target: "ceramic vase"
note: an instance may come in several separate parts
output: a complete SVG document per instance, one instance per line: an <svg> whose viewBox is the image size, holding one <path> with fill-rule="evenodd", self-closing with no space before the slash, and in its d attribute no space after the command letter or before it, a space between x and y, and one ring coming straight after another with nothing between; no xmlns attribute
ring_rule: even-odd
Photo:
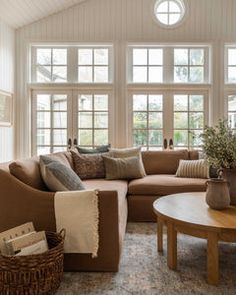
<svg viewBox="0 0 236 295"><path fill-rule="evenodd" d="M209 207L213 209L220 210L225 209L230 206L230 200L229 185L227 181L222 179L211 179L207 181L206 201L206 202L209 206Z"/></svg>

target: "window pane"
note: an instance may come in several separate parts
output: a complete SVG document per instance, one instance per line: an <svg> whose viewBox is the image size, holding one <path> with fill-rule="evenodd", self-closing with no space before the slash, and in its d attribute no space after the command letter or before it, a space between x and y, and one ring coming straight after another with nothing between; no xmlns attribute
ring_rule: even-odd
<svg viewBox="0 0 236 295"><path fill-rule="evenodd" d="M160 13L161 12L166 12L166 14L169 10L168 9L168 3L169 2L165 1L164 2L159 5L158 4L157 11L158 12Z"/></svg>
<svg viewBox="0 0 236 295"><path fill-rule="evenodd" d="M176 2L172 1L169 1L169 12L172 13L181 13L181 10L179 6Z"/></svg>
<svg viewBox="0 0 236 295"><path fill-rule="evenodd" d="M189 127L192 129L202 129L204 126L204 118L203 113L190 113L189 116Z"/></svg>
<svg viewBox="0 0 236 295"><path fill-rule="evenodd" d="M168 19L169 21L168 14L163 14L165 13L161 14L157 14L157 17L160 22L166 25L170 24L169 23Z"/></svg>
<svg viewBox="0 0 236 295"><path fill-rule="evenodd" d="M161 49L149 49L149 65L162 65L163 63L163 50Z"/></svg>
<svg viewBox="0 0 236 295"><path fill-rule="evenodd" d="M36 76L37 82L42 82L40 83L49 82L51 81L51 67L49 66L37 66L36 72Z"/></svg>
<svg viewBox="0 0 236 295"><path fill-rule="evenodd" d="M55 110L62 111L60 110L66 111L67 109L67 95L53 95L53 110Z"/></svg>
<svg viewBox="0 0 236 295"><path fill-rule="evenodd" d="M37 132L37 145L50 145L50 129L38 129Z"/></svg>
<svg viewBox="0 0 236 295"><path fill-rule="evenodd" d="M162 128L162 113L158 112L149 112L149 127L150 129L155 128Z"/></svg>
<svg viewBox="0 0 236 295"><path fill-rule="evenodd" d="M108 130L94 130L94 145L103 145L108 143Z"/></svg>
<svg viewBox="0 0 236 295"><path fill-rule="evenodd" d="M181 16L181 14L169 14L169 25L172 25L176 23L180 20Z"/></svg>
<svg viewBox="0 0 236 295"><path fill-rule="evenodd" d="M78 127L81 128L92 128L93 126L92 116L92 112L79 112L78 117Z"/></svg>
<svg viewBox="0 0 236 295"><path fill-rule="evenodd" d="M149 130L149 144L152 145L157 145L162 146L163 140L163 134L161 130Z"/></svg>
<svg viewBox="0 0 236 295"><path fill-rule="evenodd" d="M86 130L82 129L84 130L79 130L79 135L78 142L79 140L79 145L84 145L91 146L93 145L92 134L92 130Z"/></svg>
<svg viewBox="0 0 236 295"><path fill-rule="evenodd" d="M53 130L53 145L67 145L67 130Z"/></svg>
<svg viewBox="0 0 236 295"><path fill-rule="evenodd" d="M200 146L202 145L202 141L200 135L202 132L203 131L195 130L191 130L189 133L189 145L192 146Z"/></svg>
<svg viewBox="0 0 236 295"><path fill-rule="evenodd" d="M50 120L51 116L50 112L37 112L37 128L50 128L51 126L51 122Z"/></svg>
<svg viewBox="0 0 236 295"><path fill-rule="evenodd" d="M142 145L146 146L148 144L147 140L148 136L147 135L148 131L146 130L133 130L133 144L136 146L141 146L139 145L144 146Z"/></svg>
<svg viewBox="0 0 236 295"><path fill-rule="evenodd" d="M94 109L97 110L108 110L108 96L106 95L94 95Z"/></svg>
<svg viewBox="0 0 236 295"><path fill-rule="evenodd" d="M149 67L149 82L153 82L160 83L163 81L163 74L162 67L155 67L151 66L153 67Z"/></svg>
<svg viewBox="0 0 236 295"><path fill-rule="evenodd" d="M67 65L67 49L53 49L53 64L58 65Z"/></svg>
<svg viewBox="0 0 236 295"><path fill-rule="evenodd" d="M133 110L136 111L143 110L141 111L146 111L147 109L147 95L134 95L133 98Z"/></svg>
<svg viewBox="0 0 236 295"><path fill-rule="evenodd" d="M78 59L79 65L92 65L93 61L93 53L92 49L79 49L78 52L78 56L79 54Z"/></svg>
<svg viewBox="0 0 236 295"><path fill-rule="evenodd" d="M187 111L188 109L188 96L186 95L174 95L174 110L177 111Z"/></svg>
<svg viewBox="0 0 236 295"><path fill-rule="evenodd" d="M149 110L156 111L161 111L163 107L162 104L162 95L149 95Z"/></svg>
<svg viewBox="0 0 236 295"><path fill-rule="evenodd" d="M93 82L92 71L92 67L88 66L88 67L83 66L79 66L78 71L78 81L81 82L86 83Z"/></svg>
<svg viewBox="0 0 236 295"><path fill-rule="evenodd" d="M37 153L38 157L39 155L50 154L50 147L48 147L38 146L37 149Z"/></svg>
<svg viewBox="0 0 236 295"><path fill-rule="evenodd" d="M133 65L147 65L147 49L133 49Z"/></svg>
<svg viewBox="0 0 236 295"><path fill-rule="evenodd" d="M228 119L230 128L234 129L235 127L236 129L236 113L235 112L231 112L229 113L228 114Z"/></svg>
<svg viewBox="0 0 236 295"><path fill-rule="evenodd" d="M67 113L65 112L54 112L53 115L53 128L67 128Z"/></svg>
<svg viewBox="0 0 236 295"><path fill-rule="evenodd" d="M174 145L177 146L188 146L188 131L176 130L174 132Z"/></svg>
<svg viewBox="0 0 236 295"><path fill-rule="evenodd" d="M53 153L58 152L67 151L67 147L60 146L62 147L53 147Z"/></svg>
<svg viewBox="0 0 236 295"><path fill-rule="evenodd" d="M94 115L94 128L108 128L108 113L106 112L95 112Z"/></svg>
<svg viewBox="0 0 236 295"><path fill-rule="evenodd" d="M50 48L47 48L43 49L38 49L36 50L37 60L37 64L44 65L50 65L51 63L51 50Z"/></svg>
<svg viewBox="0 0 236 295"><path fill-rule="evenodd" d="M65 66L53 66L53 69L52 82L66 82L67 80L67 67Z"/></svg>
<svg viewBox="0 0 236 295"><path fill-rule="evenodd" d="M41 94L43 95L39 94L41 95L37 95L37 110L50 110L51 108L51 96L47 94Z"/></svg>
<svg viewBox="0 0 236 295"><path fill-rule="evenodd" d="M174 49L174 64L177 65L188 65L188 49Z"/></svg>
<svg viewBox="0 0 236 295"><path fill-rule="evenodd" d="M143 83L147 82L147 67L135 66L133 68L133 82L138 82L142 83L143 81Z"/></svg>
<svg viewBox="0 0 236 295"><path fill-rule="evenodd" d="M228 67L228 82L231 83L236 83L236 67Z"/></svg>
<svg viewBox="0 0 236 295"><path fill-rule="evenodd" d="M236 111L236 95L232 95L228 96L228 110L231 111Z"/></svg>
<svg viewBox="0 0 236 295"><path fill-rule="evenodd" d="M108 49L95 49L94 52L94 64L97 65L108 65Z"/></svg>
<svg viewBox="0 0 236 295"><path fill-rule="evenodd" d="M133 115L133 128L147 128L147 112L134 112Z"/></svg>
<svg viewBox="0 0 236 295"><path fill-rule="evenodd" d="M202 49L190 49L190 65L204 65L204 50Z"/></svg>
<svg viewBox="0 0 236 295"><path fill-rule="evenodd" d="M108 67L104 67L100 66L101 67L94 67L94 82L108 82Z"/></svg>
<svg viewBox="0 0 236 295"><path fill-rule="evenodd" d="M190 67L190 82L197 82L199 83L204 82L204 68L202 67Z"/></svg>
<svg viewBox="0 0 236 295"><path fill-rule="evenodd" d="M186 67L175 67L174 70L174 82L188 82L188 68Z"/></svg>
<svg viewBox="0 0 236 295"><path fill-rule="evenodd" d="M236 65L236 49L228 49L228 65Z"/></svg>
<svg viewBox="0 0 236 295"><path fill-rule="evenodd" d="M80 95L78 99L79 109L80 110L92 110L93 108L93 102L92 95Z"/></svg>
<svg viewBox="0 0 236 295"><path fill-rule="evenodd" d="M204 109L204 97L201 95L190 95L189 98L190 106L190 110L193 111L203 111Z"/></svg>
<svg viewBox="0 0 236 295"><path fill-rule="evenodd" d="M188 127L188 113L176 112L174 114L174 128L187 129Z"/></svg>

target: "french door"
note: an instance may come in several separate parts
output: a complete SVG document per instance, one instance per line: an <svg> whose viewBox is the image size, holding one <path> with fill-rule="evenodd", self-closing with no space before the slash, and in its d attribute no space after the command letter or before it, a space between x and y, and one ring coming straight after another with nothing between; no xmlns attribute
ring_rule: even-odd
<svg viewBox="0 0 236 295"><path fill-rule="evenodd" d="M32 155L46 154L59 151L64 151L73 146L78 144L85 147L94 147L100 145L107 144L112 141L112 136L111 131L113 124L111 93L108 91L79 91L75 90L65 91L57 90L43 91L33 91L32 98Z"/></svg>

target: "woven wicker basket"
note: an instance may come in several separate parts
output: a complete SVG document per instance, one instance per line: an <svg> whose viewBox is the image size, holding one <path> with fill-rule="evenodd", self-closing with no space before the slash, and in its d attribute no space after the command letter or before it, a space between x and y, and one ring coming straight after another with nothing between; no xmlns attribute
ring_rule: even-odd
<svg viewBox="0 0 236 295"><path fill-rule="evenodd" d="M47 295L54 294L59 287L63 274L63 257L64 259L63 251L65 232L63 229L59 234L51 232L46 232L47 239L49 247L49 251L41 254L24 256L4 256L0 255L0 295L34 295L43 294Z"/></svg>

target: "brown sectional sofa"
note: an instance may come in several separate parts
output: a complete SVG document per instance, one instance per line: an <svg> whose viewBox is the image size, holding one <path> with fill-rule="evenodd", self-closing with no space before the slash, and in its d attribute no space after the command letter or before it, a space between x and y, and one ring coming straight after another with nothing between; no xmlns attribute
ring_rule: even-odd
<svg viewBox="0 0 236 295"><path fill-rule="evenodd" d="M84 181L86 188L94 188L99 189L99 236L100 234L98 257L92 259L90 254L65 254L65 271L118 271L123 239L125 234L127 219L131 221L154 221L155 217L152 210L152 204L155 199L168 194L191 191L204 191L206 188L206 179L192 179L175 177L176 170L180 159L198 159L198 154L196 151L179 150L175 151L158 151L142 152L143 161L147 176L143 178L130 181L117 180L93 179ZM28 221L33 221L37 230L56 230L54 208L54 192L48 192L41 178L39 170L38 158L32 158L12 163L0 164L0 232ZM73 168L73 164L70 152L52 154L56 159Z"/></svg>

